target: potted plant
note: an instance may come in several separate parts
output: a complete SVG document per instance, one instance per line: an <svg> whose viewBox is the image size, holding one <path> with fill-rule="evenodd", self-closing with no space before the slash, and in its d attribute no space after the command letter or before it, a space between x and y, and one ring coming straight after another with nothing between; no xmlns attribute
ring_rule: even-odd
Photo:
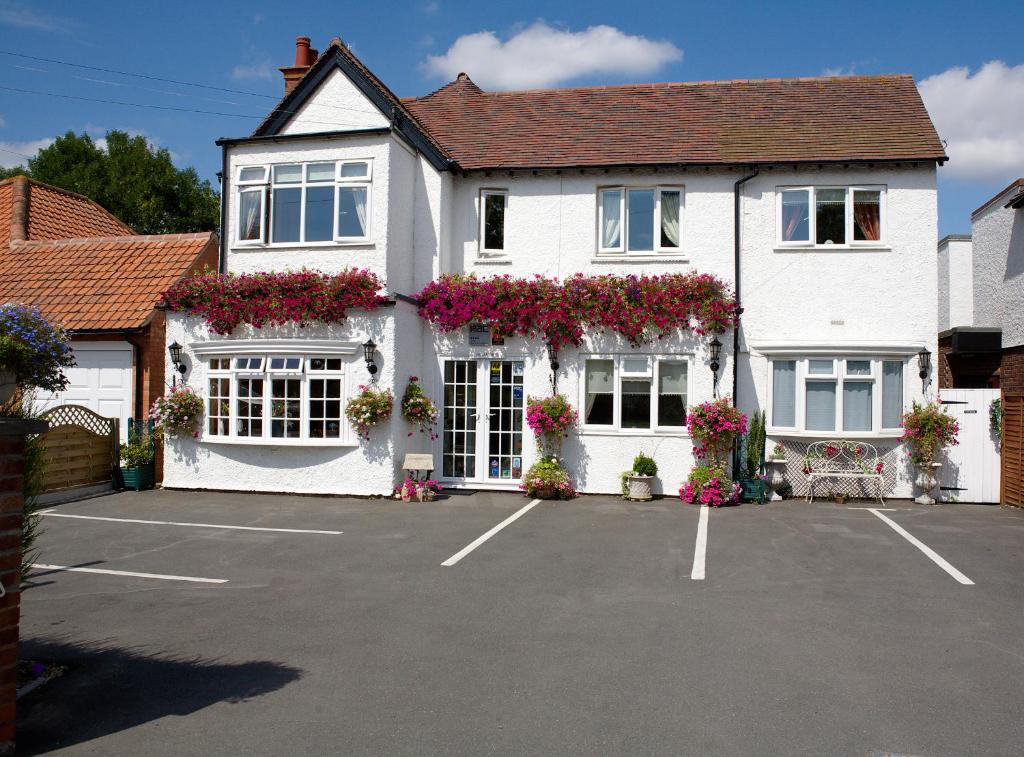
<svg viewBox="0 0 1024 757"><path fill-rule="evenodd" d="M626 476L626 498L635 501L650 501L653 497L651 483L657 473L658 467L655 461L650 457L641 452L634 459L632 469Z"/></svg>
<svg viewBox="0 0 1024 757"><path fill-rule="evenodd" d="M153 488L155 479L155 453L151 438L148 434L138 434L130 438L128 442L120 444L121 473L125 488L136 491Z"/></svg>
<svg viewBox="0 0 1024 757"><path fill-rule="evenodd" d="M359 436L368 440L370 436L369 432L372 427L388 420L391 416L394 403L394 397L390 389L380 389L360 384L358 393L346 405L345 413L347 418L356 430Z"/></svg>
<svg viewBox="0 0 1024 757"><path fill-rule="evenodd" d="M942 406L935 402L920 405L915 401L912 405L912 409L903 416L902 423L904 430L901 440L907 444L911 461L919 472L917 482L923 493L913 500L920 504L935 504L936 500L929 494L937 485L937 471L941 464L938 459L943 449L958 444L959 425L955 419L947 413Z"/></svg>
<svg viewBox="0 0 1024 757"><path fill-rule="evenodd" d="M767 490L767 483L764 474L764 464L763 460L765 447L766 437L765 415L763 411L756 411L750 416L749 430L745 440L744 474L739 480L744 501L764 503Z"/></svg>
<svg viewBox="0 0 1024 757"><path fill-rule="evenodd" d="M729 480L723 467L715 464L697 465L691 472L686 483L679 489L679 496L682 501L688 503L716 507L726 504L735 504L740 501L741 491L740 485Z"/></svg>
<svg viewBox="0 0 1024 757"><path fill-rule="evenodd" d="M407 477L402 483L395 487L394 494L395 498L407 502L415 500L421 502L434 501L441 488L438 482L431 479L419 480Z"/></svg>
<svg viewBox="0 0 1024 757"><path fill-rule="evenodd" d="M548 397L529 397L526 408L526 420L535 437L542 455L556 457L560 454L562 442L576 426L578 421L578 413L572 406L566 396L561 393Z"/></svg>
<svg viewBox="0 0 1024 757"><path fill-rule="evenodd" d="M710 464L725 468L728 456L737 435L745 433L747 429L747 420L746 415L733 406L729 397L723 397L716 400L705 402L689 408L687 415L687 427L694 444L694 454L698 459L707 460Z"/></svg>
<svg viewBox="0 0 1024 757"><path fill-rule="evenodd" d="M403 396L401 404L401 415L408 422L419 429L421 433L428 435L432 442L438 437L434 427L438 420L439 412L436 406L419 384L417 376L410 376L408 385ZM413 435L413 431L408 433L409 437Z"/></svg>
<svg viewBox="0 0 1024 757"><path fill-rule="evenodd" d="M526 473L520 488L528 497L545 500L570 499L576 497L576 491L570 476L560 463L557 458L548 456L542 458L531 466Z"/></svg>
<svg viewBox="0 0 1024 757"><path fill-rule="evenodd" d="M179 437L198 437L198 422L204 410L204 400L186 384L169 389L168 393L156 399L150 411L150 415L154 422L154 433L158 439L164 439L167 435Z"/></svg>
<svg viewBox="0 0 1024 757"><path fill-rule="evenodd" d="M833 499L835 503L840 505L845 504L848 498L847 493L843 492L833 492Z"/></svg>
<svg viewBox="0 0 1024 757"><path fill-rule="evenodd" d="M771 491L771 501L777 501L783 499L781 495L784 486L786 486L785 475L787 461L785 457L786 453L783 443L777 442L774 446L766 462L768 473L768 485Z"/></svg>

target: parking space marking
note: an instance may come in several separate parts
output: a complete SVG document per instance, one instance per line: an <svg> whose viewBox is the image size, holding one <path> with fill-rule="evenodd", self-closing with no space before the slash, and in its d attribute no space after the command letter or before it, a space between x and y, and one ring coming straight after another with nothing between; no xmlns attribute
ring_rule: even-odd
<svg viewBox="0 0 1024 757"><path fill-rule="evenodd" d="M448 567L455 566L460 560L507 526L512 523L541 502L539 499L535 499L512 515L476 539L461 550L453 555L440 564L443 566Z"/></svg>
<svg viewBox="0 0 1024 757"><path fill-rule="evenodd" d="M279 528L225 525L190 522L178 522L120 518L82 515L76 514L57 513L50 510L44 510L40 514L45 516L110 522L188 527L207 528L264 532L271 532L303 534L342 535L341 531Z"/></svg>
<svg viewBox="0 0 1024 757"><path fill-rule="evenodd" d="M948 562L932 549L911 534L890 518L875 508L866 508L887 524L922 552L957 581L964 585L974 585L974 582Z"/></svg>
<svg viewBox="0 0 1024 757"><path fill-rule="evenodd" d="M706 573L705 569L708 527L710 507L703 505L700 509L699 521L695 549L693 566L691 574L691 580L704 580Z"/></svg>
<svg viewBox="0 0 1024 757"><path fill-rule="evenodd" d="M76 572L131 577L200 583L222 584L227 583L228 579L219 579L138 572L123 571L108 569L68 566L34 563L29 568L57 572Z"/></svg>

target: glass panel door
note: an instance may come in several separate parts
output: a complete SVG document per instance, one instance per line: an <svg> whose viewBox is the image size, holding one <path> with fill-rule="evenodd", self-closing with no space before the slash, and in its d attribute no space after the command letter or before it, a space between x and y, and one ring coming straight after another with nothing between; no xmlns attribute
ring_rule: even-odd
<svg viewBox="0 0 1024 757"><path fill-rule="evenodd" d="M477 464L477 442L478 360L445 360L444 365L444 384L442 446L442 477L448 479L474 479L478 477Z"/></svg>
<svg viewBox="0 0 1024 757"><path fill-rule="evenodd" d="M520 361L506 361L492 360L488 362L488 381L487 480L517 481L522 475L522 455L524 392L524 363Z"/></svg>

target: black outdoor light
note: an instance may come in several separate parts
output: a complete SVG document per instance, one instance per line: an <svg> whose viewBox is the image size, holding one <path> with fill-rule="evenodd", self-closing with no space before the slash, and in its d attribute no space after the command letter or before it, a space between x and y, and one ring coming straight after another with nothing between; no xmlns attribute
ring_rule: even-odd
<svg viewBox="0 0 1024 757"><path fill-rule="evenodd" d="M552 379L553 391L557 394L557 372L560 366L558 358L559 350L557 346L551 341L549 341L546 346L547 353L552 373Z"/></svg>
<svg viewBox="0 0 1024 757"><path fill-rule="evenodd" d="M182 350L182 346L174 340L168 347L170 358L175 371L172 375L172 386L176 387L177 374L180 373L183 378L186 373L186 367L181 359Z"/></svg>
<svg viewBox="0 0 1024 757"><path fill-rule="evenodd" d="M722 347L723 346L716 333L709 344L710 360L710 367L713 373L713 394L717 399L718 393L718 373L720 366L719 361Z"/></svg>
<svg viewBox="0 0 1024 757"><path fill-rule="evenodd" d="M922 391L924 391L927 385L927 381L930 371L930 365L931 353L925 346L917 355L919 368L919 376L922 381Z"/></svg>
<svg viewBox="0 0 1024 757"><path fill-rule="evenodd" d="M363 344L364 358L367 365L367 369L372 378L376 374L378 369L375 363L374 357L377 345L373 342L372 338L367 340L367 342Z"/></svg>

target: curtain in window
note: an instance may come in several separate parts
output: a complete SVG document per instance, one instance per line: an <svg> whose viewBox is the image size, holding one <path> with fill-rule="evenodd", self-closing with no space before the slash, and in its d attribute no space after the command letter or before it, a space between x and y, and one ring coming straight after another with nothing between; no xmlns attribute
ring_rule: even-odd
<svg viewBox="0 0 1024 757"><path fill-rule="evenodd" d="M257 240L260 236L260 218L262 202L262 190L245 191L240 194L240 215L241 227L239 239L244 240Z"/></svg>
<svg viewBox="0 0 1024 757"><path fill-rule="evenodd" d="M620 246L621 217L621 193L617 191L607 191L602 194L602 217L603 221L602 236L602 248L616 248Z"/></svg>
<svg viewBox="0 0 1024 757"><path fill-rule="evenodd" d="M610 398L613 393L613 360L593 360L586 363L586 399L585 416L586 422L595 422L592 417L595 404L599 397L606 396ZM596 422L610 423L610 419L606 421L602 418Z"/></svg>
<svg viewBox="0 0 1024 757"><path fill-rule="evenodd" d="M361 232L360 236L365 236L367 228L367 192L365 188L355 190L355 203L359 226Z"/></svg>
<svg viewBox="0 0 1024 757"><path fill-rule="evenodd" d="M863 381L848 381L843 384L843 431L872 431L872 406L873 382Z"/></svg>
<svg viewBox="0 0 1024 757"><path fill-rule="evenodd" d="M809 241L808 221L809 217L809 207L808 192L804 190L796 190L782 192L782 241Z"/></svg>
<svg viewBox="0 0 1024 757"><path fill-rule="evenodd" d="M855 240L862 241L875 241L880 240L880 191L854 191L854 223Z"/></svg>
<svg viewBox="0 0 1024 757"><path fill-rule="evenodd" d="M679 247L680 243L679 230L680 198L679 192L662 192L661 197L661 247Z"/></svg>
<svg viewBox="0 0 1024 757"><path fill-rule="evenodd" d="M805 426L809 430L835 431L836 385L834 381L827 382L821 381L807 381L806 386L806 421Z"/></svg>
<svg viewBox="0 0 1024 757"><path fill-rule="evenodd" d="M899 361L884 361L883 365L882 388L882 427L887 428L896 428L900 426L903 412L903 363Z"/></svg>
<svg viewBox="0 0 1024 757"><path fill-rule="evenodd" d="M363 187L353 187L345 186L339 188L338 215L338 236L345 238L354 238L365 237L367 228L367 189Z"/></svg>
<svg viewBox="0 0 1024 757"><path fill-rule="evenodd" d="M773 378L773 390L772 425L780 427L796 427L795 416L796 362L791 360L783 361L777 361L772 362Z"/></svg>

